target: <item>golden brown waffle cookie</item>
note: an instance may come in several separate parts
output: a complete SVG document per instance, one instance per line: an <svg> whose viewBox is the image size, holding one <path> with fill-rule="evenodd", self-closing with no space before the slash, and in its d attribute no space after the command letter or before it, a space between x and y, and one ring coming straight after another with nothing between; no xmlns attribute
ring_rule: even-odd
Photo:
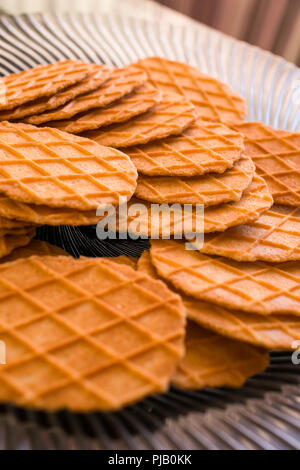
<svg viewBox="0 0 300 470"><path fill-rule="evenodd" d="M269 364L269 356L268 352L257 348L239 341L233 340L217 334L200 326L196 322L189 321L187 326L186 341L186 352L184 357L180 362L176 370L172 380L172 385L185 389L201 389L207 387L243 387L246 379L266 370Z"/></svg>
<svg viewBox="0 0 300 470"><path fill-rule="evenodd" d="M1 122L0 127L0 190L12 199L35 204L44 204L53 207L64 207L82 210L96 209L100 204L108 204L119 205L119 197L126 199L131 197L136 187L136 170L129 157L116 150L98 146L95 142L68 134L55 129L45 128L39 128L25 124L14 124L7 122Z"/></svg>
<svg viewBox="0 0 300 470"><path fill-rule="evenodd" d="M144 83L147 79L147 75L141 70L136 67L129 66L121 69L115 69L110 78L105 84L98 89L94 91L78 97L65 105L57 109L31 117L28 121L29 122L36 125L46 123L50 121L69 119L79 113L87 111L94 108L104 107L119 99Z"/></svg>
<svg viewBox="0 0 300 470"><path fill-rule="evenodd" d="M172 383L182 388L197 389L208 386L213 387L229 386L234 387L241 387L247 378L266 369L268 362L268 353L243 343L239 341L235 341L203 328L193 321L189 321L187 327L186 338L185 342L186 346L186 352L177 369L173 378ZM139 272L143 272L154 278L158 278L157 273L151 263L149 251L145 251L137 264ZM183 295L183 302L186 307L187 316L190 312L190 303L194 304L198 303L201 304L201 301L192 299Z"/></svg>
<svg viewBox="0 0 300 470"><path fill-rule="evenodd" d="M151 85L149 83L145 83L130 94L125 96L119 100L104 108L97 108L89 112L75 116L70 120L54 121L49 123L49 127L55 127L64 131L76 134L88 130L96 129L115 123L123 122L128 120L147 111L161 101L161 93Z"/></svg>
<svg viewBox="0 0 300 470"><path fill-rule="evenodd" d="M66 251L59 247L48 243L47 242L33 239L28 245L24 246L14 249L12 253L5 257L0 260L1 263L11 262L17 260L21 258L27 258L31 256L71 256Z"/></svg>
<svg viewBox="0 0 300 470"><path fill-rule="evenodd" d="M135 258L129 257L125 255L120 255L120 256L112 258L106 258L118 264L125 265L127 265L133 268L134 269L136 269L137 263L137 259Z"/></svg>
<svg viewBox="0 0 300 470"><path fill-rule="evenodd" d="M109 126L102 130L87 131L83 135L105 146L118 147L126 147L139 144L143 144L153 140L164 138L170 135L179 134L191 124L196 118L195 110L194 106L179 95L168 95L164 94L160 103L155 106L149 111L140 116L131 119L124 123L116 124Z"/></svg>
<svg viewBox="0 0 300 470"><path fill-rule="evenodd" d="M25 204L21 202L15 201L0 194L0 214L7 217L7 220L12 219L18 219L16 220L11 220L13 225L15 223L24 226L24 224L49 225L53 226L64 225L71 225L76 226L97 224L100 218L96 216L96 210L88 211L79 211L74 209L60 208L54 208L44 205ZM0 222L5 219L0 218Z"/></svg>
<svg viewBox="0 0 300 470"><path fill-rule="evenodd" d="M6 343L7 355L7 364L0 368L0 401L47 410L67 408L74 411L115 410L153 393L165 391L184 350L185 318L183 306L179 296L173 293L162 283L132 269L107 260L83 259L76 260L66 256L42 257L36 256L0 265L1 298L0 303L0 338Z"/></svg>
<svg viewBox="0 0 300 470"><path fill-rule="evenodd" d="M248 122L238 126L235 128L245 136L245 141L246 151L253 159L258 172L266 181L268 185L275 202L279 204L294 206L300 206L300 133L296 133L274 129L259 122Z"/></svg>
<svg viewBox="0 0 300 470"><path fill-rule="evenodd" d="M20 73L8 75L0 79L1 87L1 93L0 110L10 110L18 106L41 97L50 96L65 88L81 81L88 75L90 68L89 64L78 61L67 60L48 65L36 67Z"/></svg>
<svg viewBox="0 0 300 470"><path fill-rule="evenodd" d="M27 230L25 230L21 233L17 234L12 233L3 235L0 236L0 259L9 254L15 249L27 245L36 234L36 230L34 228L30 228Z"/></svg>
<svg viewBox="0 0 300 470"><path fill-rule="evenodd" d="M263 316L258 314L239 311L230 310L210 303L184 296L183 298L188 317L201 325L222 335L272 350L291 350L295 349L295 341L300 341L300 317L292 315L273 315Z"/></svg>
<svg viewBox="0 0 300 470"><path fill-rule="evenodd" d="M265 212L254 222L236 227L230 229L221 234L211 234L206 236L204 245L200 251L207 254L224 256L239 261L254 261L259 260L271 262L282 262L296 260L300 260L300 208L295 208L284 206L275 205Z"/></svg>
<svg viewBox="0 0 300 470"><path fill-rule="evenodd" d="M136 167L139 173L151 176L195 176L213 172L222 173L233 165L240 157L244 149L243 137L240 134L233 131L224 125L215 123L204 123L199 118L179 136L170 137L166 139L149 143L138 147L130 147L124 151L129 155Z"/></svg>
<svg viewBox="0 0 300 470"><path fill-rule="evenodd" d="M193 208L190 212L183 212L182 206L178 206L166 205L169 210L162 210L161 220L158 219L157 212L151 207L151 203L134 197L128 202L127 223L130 232L151 237L159 236L160 237L178 234L182 234L184 225L186 232L190 228L194 231L202 230L207 233L226 230L227 228L249 222L258 219L261 213L271 207L273 202L266 185L263 179L255 175L251 184L243 194L242 198L237 202L227 203L209 207L204 210L204 217ZM122 225L124 222L124 217L119 217ZM203 228L201 223L202 219L204 223Z"/></svg>
<svg viewBox="0 0 300 470"><path fill-rule="evenodd" d="M100 87L100 85L108 79L114 68L104 65L100 65L90 64L89 73L87 77L80 82L66 88L50 97L43 97L33 101L26 103L11 110L0 112L0 120L15 120L41 113L47 110L53 109L63 105L77 96ZM25 123L28 119L24 119Z"/></svg>
<svg viewBox="0 0 300 470"><path fill-rule="evenodd" d="M156 57L149 57L151 58L141 59L135 64L147 73L149 80L158 88L165 92L181 94L195 105L201 117L207 120L229 123L243 120L246 114L246 106L244 100L237 94L232 91L229 86L212 77L202 74L198 69L187 64L173 61L164 58Z"/></svg>
<svg viewBox="0 0 300 470"><path fill-rule="evenodd" d="M0 229L7 229L9 230L17 228L22 228L25 226L31 225L30 223L28 224L24 223L24 221L16 220L11 220L14 219L14 216L10 217L12 218L7 218L0 216ZM0 193L0 199L3 197Z"/></svg>
<svg viewBox="0 0 300 470"><path fill-rule="evenodd" d="M32 231L33 227L34 229L35 227L31 225L26 226L25 224L23 227L21 226L17 228L7 229L0 229L0 236L7 235L21 235L26 234L29 232L27 231Z"/></svg>
<svg viewBox="0 0 300 470"><path fill-rule="evenodd" d="M300 316L300 262L293 262L278 264L269 264L261 262L247 263L241 263L221 257L215 258L200 253L196 250L186 250L184 241L162 240L152 240L151 253L151 259L159 275L190 296L229 308L267 315L275 313L292 313Z"/></svg>
<svg viewBox="0 0 300 470"><path fill-rule="evenodd" d="M231 310L203 301L194 298L180 293L186 310L187 318L221 335L268 349L279 350L293 350L295 341L300 340L300 317L291 315L274 315L262 316L257 314ZM151 261L150 251L148 250L143 253L138 262L138 271L143 272L156 279L160 279Z"/></svg>
<svg viewBox="0 0 300 470"><path fill-rule="evenodd" d="M139 175L135 196L142 199L157 203L202 204L207 207L217 205L222 203L240 200L243 193L250 184L255 172L255 167L250 157L243 155L239 161L235 163L233 167L222 174L208 174L200 176L190 177L178 177L160 176L156 177Z"/></svg>

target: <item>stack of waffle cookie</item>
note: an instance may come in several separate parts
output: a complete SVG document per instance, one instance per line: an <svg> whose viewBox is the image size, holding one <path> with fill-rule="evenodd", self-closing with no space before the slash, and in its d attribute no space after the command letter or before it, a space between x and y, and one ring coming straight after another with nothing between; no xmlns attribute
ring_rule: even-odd
<svg viewBox="0 0 300 470"><path fill-rule="evenodd" d="M122 69L71 61L45 66L4 79L5 99L0 105L0 228L5 238L13 228L33 238L35 225L92 225L99 221L95 209L110 204L116 207L127 200L127 211L121 213L127 228L136 235L152 237L151 247L138 261L125 257L114 259L74 259L58 249L34 240L28 246L6 251L0 267L0 338L7 346L7 364L0 367L0 401L53 410L64 408L80 411L119 409L150 394L166 391L170 385L191 389L225 386L241 387L247 378L266 369L269 349L293 349L295 341L300 339L300 139L299 134L272 129L259 123L245 123L246 108L243 99L221 82L188 65L160 58L147 58ZM189 251L183 238L184 223L188 222L192 235L198 229L198 206L205 208L201 228L205 241L190 237ZM152 217L152 205L159 203L171 211ZM180 208L189 206L188 217Z"/></svg>

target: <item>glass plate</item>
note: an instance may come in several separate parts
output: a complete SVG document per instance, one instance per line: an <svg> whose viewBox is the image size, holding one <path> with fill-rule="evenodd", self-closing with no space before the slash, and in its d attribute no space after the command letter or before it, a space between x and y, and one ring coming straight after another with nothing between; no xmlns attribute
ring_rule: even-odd
<svg viewBox="0 0 300 470"><path fill-rule="evenodd" d="M0 406L0 449L231 449L300 449L300 367L292 364L291 352L271 352L271 364L267 371L250 379L242 389L207 389L190 393L173 388L168 394L151 397L118 413L78 415L66 412L50 414L16 408L10 405ZM78 14L54 15L41 14L14 17L0 16L0 74L14 73L36 65L67 59L79 59L122 66L148 55L158 55L187 62L228 83L246 98L249 110L248 120L256 119L277 127L300 131L300 72L298 68L278 57L233 39L204 26L193 23L187 27L112 16ZM123 241L101 242L95 239L95 228L43 227L38 231L38 237L63 247L75 256L116 256L120 254L138 256L148 246L146 241L129 242Z"/></svg>

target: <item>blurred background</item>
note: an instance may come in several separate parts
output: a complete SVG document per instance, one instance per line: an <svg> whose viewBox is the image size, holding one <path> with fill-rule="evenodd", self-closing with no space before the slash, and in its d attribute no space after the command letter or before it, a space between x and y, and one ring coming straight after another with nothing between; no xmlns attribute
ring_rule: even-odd
<svg viewBox="0 0 300 470"><path fill-rule="evenodd" d="M300 66L300 0L155 0L23 0L0 0L0 12L15 13L30 13L44 11L75 11L96 12L115 13L173 22L180 22L184 21L182 14L201 22L237 38L271 51Z"/></svg>
<svg viewBox="0 0 300 470"><path fill-rule="evenodd" d="M288 60L296 63L300 66L300 0L159 0L160 3L169 6L225 33L283 56Z"/></svg>

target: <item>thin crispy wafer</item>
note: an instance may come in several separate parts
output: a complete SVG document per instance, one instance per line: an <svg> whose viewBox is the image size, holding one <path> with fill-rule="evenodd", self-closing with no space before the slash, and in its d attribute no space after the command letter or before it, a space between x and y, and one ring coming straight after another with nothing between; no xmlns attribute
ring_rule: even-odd
<svg viewBox="0 0 300 470"><path fill-rule="evenodd" d="M7 229L9 230L17 228L22 228L25 226L32 225L31 223L27 223L21 220L12 220L16 218L12 215L12 217L7 218L4 216L0 216L0 229ZM0 193L0 199L3 197Z"/></svg>
<svg viewBox="0 0 300 470"><path fill-rule="evenodd" d="M22 233L18 233L14 234L15 233L5 234L0 236L0 259L8 255L15 249L19 247L26 246L36 234L36 230L32 227L27 230L22 231Z"/></svg>
<svg viewBox="0 0 300 470"><path fill-rule="evenodd" d="M213 387L229 386L232 387L241 387L247 378L265 370L269 361L267 352L235 340L229 339L203 327L193 321L188 321L185 342L186 348L186 352L178 366L172 380L173 385L187 389L200 389L208 386ZM158 277L151 263L149 251L145 251L137 264L139 272L144 272L152 277L157 279ZM190 311L188 297L184 296L183 301L188 316Z"/></svg>
<svg viewBox="0 0 300 470"><path fill-rule="evenodd" d="M257 314L232 310L188 296L180 292L186 310L187 318L194 321L200 325L221 335L271 350L295 350L295 341L300 340L300 317L291 315L272 315L264 316ZM150 251L148 250L143 253L138 262L138 270L156 279L160 279L151 261Z"/></svg>
<svg viewBox="0 0 300 470"><path fill-rule="evenodd" d="M253 158L257 171L266 181L268 185L275 202L279 204L294 206L300 206L300 133L278 130L259 122L249 122L237 126L236 129L245 136L245 142L246 152Z"/></svg>
<svg viewBox="0 0 300 470"><path fill-rule="evenodd" d="M181 96L177 95L169 95L163 94L161 102L146 113L131 119L124 123L116 124L109 126L102 130L86 131L83 135L103 145L120 148L139 144L143 144L153 140L159 139L173 135L179 134L196 120L195 107Z"/></svg>
<svg viewBox="0 0 300 470"><path fill-rule="evenodd" d="M81 81L64 89L50 97L43 97L33 101L28 102L13 109L12 110L0 112L0 120L14 120L23 118L44 112L44 111L54 109L70 101L79 95L96 89L109 78L114 68L101 64L102 65L90 64L88 76ZM25 123L26 119L24 119Z"/></svg>
<svg viewBox="0 0 300 470"><path fill-rule="evenodd" d="M255 175L251 184L244 193L241 199L237 202L227 203L209 207L204 210L204 214L195 207L190 211L183 208L180 204L174 205L165 205L157 207L152 207L151 203L134 197L129 201L126 216L128 230L132 233L152 237L158 237L174 235L182 235L187 232L197 232L202 231L205 233L220 231L221 232L230 227L258 219L261 213L271 207L273 202L266 185L263 179ZM121 213L119 227L124 226L125 218Z"/></svg>
<svg viewBox="0 0 300 470"><path fill-rule="evenodd" d="M161 93L151 85L149 83L145 83L129 94L104 108L97 108L89 112L74 116L71 120L54 121L49 123L49 127L54 127L67 132L78 134L83 131L97 129L115 123L123 122L128 120L147 111L155 105L159 103L161 99Z"/></svg>
<svg viewBox="0 0 300 470"><path fill-rule="evenodd" d="M139 175L137 186L135 193L136 197L156 203L165 203L194 204L202 204L206 207L228 202L237 201L241 199L243 193L250 184L255 172L255 167L250 156L242 155L241 159L235 163L233 167L222 174L208 174L200 176L190 177L178 177L160 176L156 177Z"/></svg>
<svg viewBox="0 0 300 470"><path fill-rule="evenodd" d="M34 116L33 116L26 121L36 125L50 122L52 121L69 119L76 115L76 114L100 107L104 107L119 99L144 83L147 79L147 74L136 67L129 66L121 69L115 69L107 82L97 90L78 97L65 105L57 109Z"/></svg>
<svg viewBox="0 0 300 470"><path fill-rule="evenodd" d="M165 58L155 57L149 57L138 61L135 65L139 67L146 72L151 83L164 92L180 94L193 103L197 109L201 118L211 121L230 123L243 120L246 114L246 108L245 101L236 93L231 90L229 86L210 76L201 73L200 70L187 64L170 60Z"/></svg>
<svg viewBox="0 0 300 470"><path fill-rule="evenodd" d="M47 205L51 207L64 207L82 210L96 210L100 204L108 204L119 205L120 196L125 200L131 197L135 190L137 175L135 167L128 156L116 150L100 146L94 142L55 129L45 128L39 128L26 124L13 124L5 121L0 124L0 172L0 190L10 198L27 203Z"/></svg>
<svg viewBox="0 0 300 470"><path fill-rule="evenodd" d="M200 251L207 254L223 256L240 261L254 261L259 260L271 262L282 262L294 260L300 260L300 208L295 208L284 206L274 205L260 216L256 221L243 225L232 228L221 234L210 234L206 236L204 244Z"/></svg>
<svg viewBox="0 0 300 470"><path fill-rule="evenodd" d="M258 262L249 263L243 262L238 262L224 258L205 255L195 250L186 250L184 241L164 240L152 240L151 253L151 259L159 275L190 296L232 309L267 315L280 313L300 315L300 262L292 262L277 264Z"/></svg>
<svg viewBox="0 0 300 470"><path fill-rule="evenodd" d="M90 64L78 61L69 60L47 65L36 67L20 73L12 74L5 76L0 79L1 92L0 101L0 110L10 110L20 105L39 98L53 95L59 91L67 87L77 83L84 79L89 74Z"/></svg>
<svg viewBox="0 0 300 470"><path fill-rule="evenodd" d="M5 196L0 194L0 212L1 216L6 217L8 221L12 220L12 224L19 223L21 227L25 224L47 225L54 226L65 225L80 226L97 224L100 218L96 216L96 211L79 211L74 209L62 208L54 208L44 205L27 204L17 201L15 201ZM1 220L6 220L1 217L0 222L1 224Z"/></svg>
<svg viewBox="0 0 300 470"><path fill-rule="evenodd" d="M105 259L109 259L115 263L123 265L127 265L134 269L136 269L137 263L137 259L135 258L124 255L120 255L120 256L112 258L107 258Z"/></svg>
<svg viewBox="0 0 300 470"><path fill-rule="evenodd" d="M186 341L186 352L184 357L180 362L172 379L172 384L183 389L201 389L207 387L231 387L238 388L243 386L247 378L251 377L261 372L265 371L269 364L269 355L267 351L261 350L245 343L227 338L217 334L198 325L197 323L189 321L187 326Z"/></svg>
<svg viewBox="0 0 300 470"><path fill-rule="evenodd" d="M44 241L33 239L28 245L24 246L14 249L11 253L0 260L1 263L5 263L17 260L23 258L27 258L31 256L71 256L66 251L61 248L57 246Z"/></svg>
<svg viewBox="0 0 300 470"><path fill-rule="evenodd" d="M1 338L7 346L7 364L0 367L0 401L47 410L69 409L74 411L115 410L153 393L166 391L177 364L184 352L185 317L184 310L180 297L173 293L162 283L132 269L109 260L83 258L78 260L64 256L33 256L26 259L0 265L0 282L1 286L0 315Z"/></svg>
<svg viewBox="0 0 300 470"><path fill-rule="evenodd" d="M271 350L295 350L295 342L300 340L300 317L293 315L273 315L263 316L258 314L232 310L189 297L184 299L184 304L186 308L188 317L203 326L222 335L241 341Z"/></svg>
<svg viewBox="0 0 300 470"><path fill-rule="evenodd" d="M244 144L243 137L238 133L219 123L210 123L197 119L194 123L185 130L182 134L136 147L130 147L123 150L129 155L136 167L139 173L151 176L195 176L213 172L218 173L222 173L233 165L240 157L244 149Z"/></svg>

